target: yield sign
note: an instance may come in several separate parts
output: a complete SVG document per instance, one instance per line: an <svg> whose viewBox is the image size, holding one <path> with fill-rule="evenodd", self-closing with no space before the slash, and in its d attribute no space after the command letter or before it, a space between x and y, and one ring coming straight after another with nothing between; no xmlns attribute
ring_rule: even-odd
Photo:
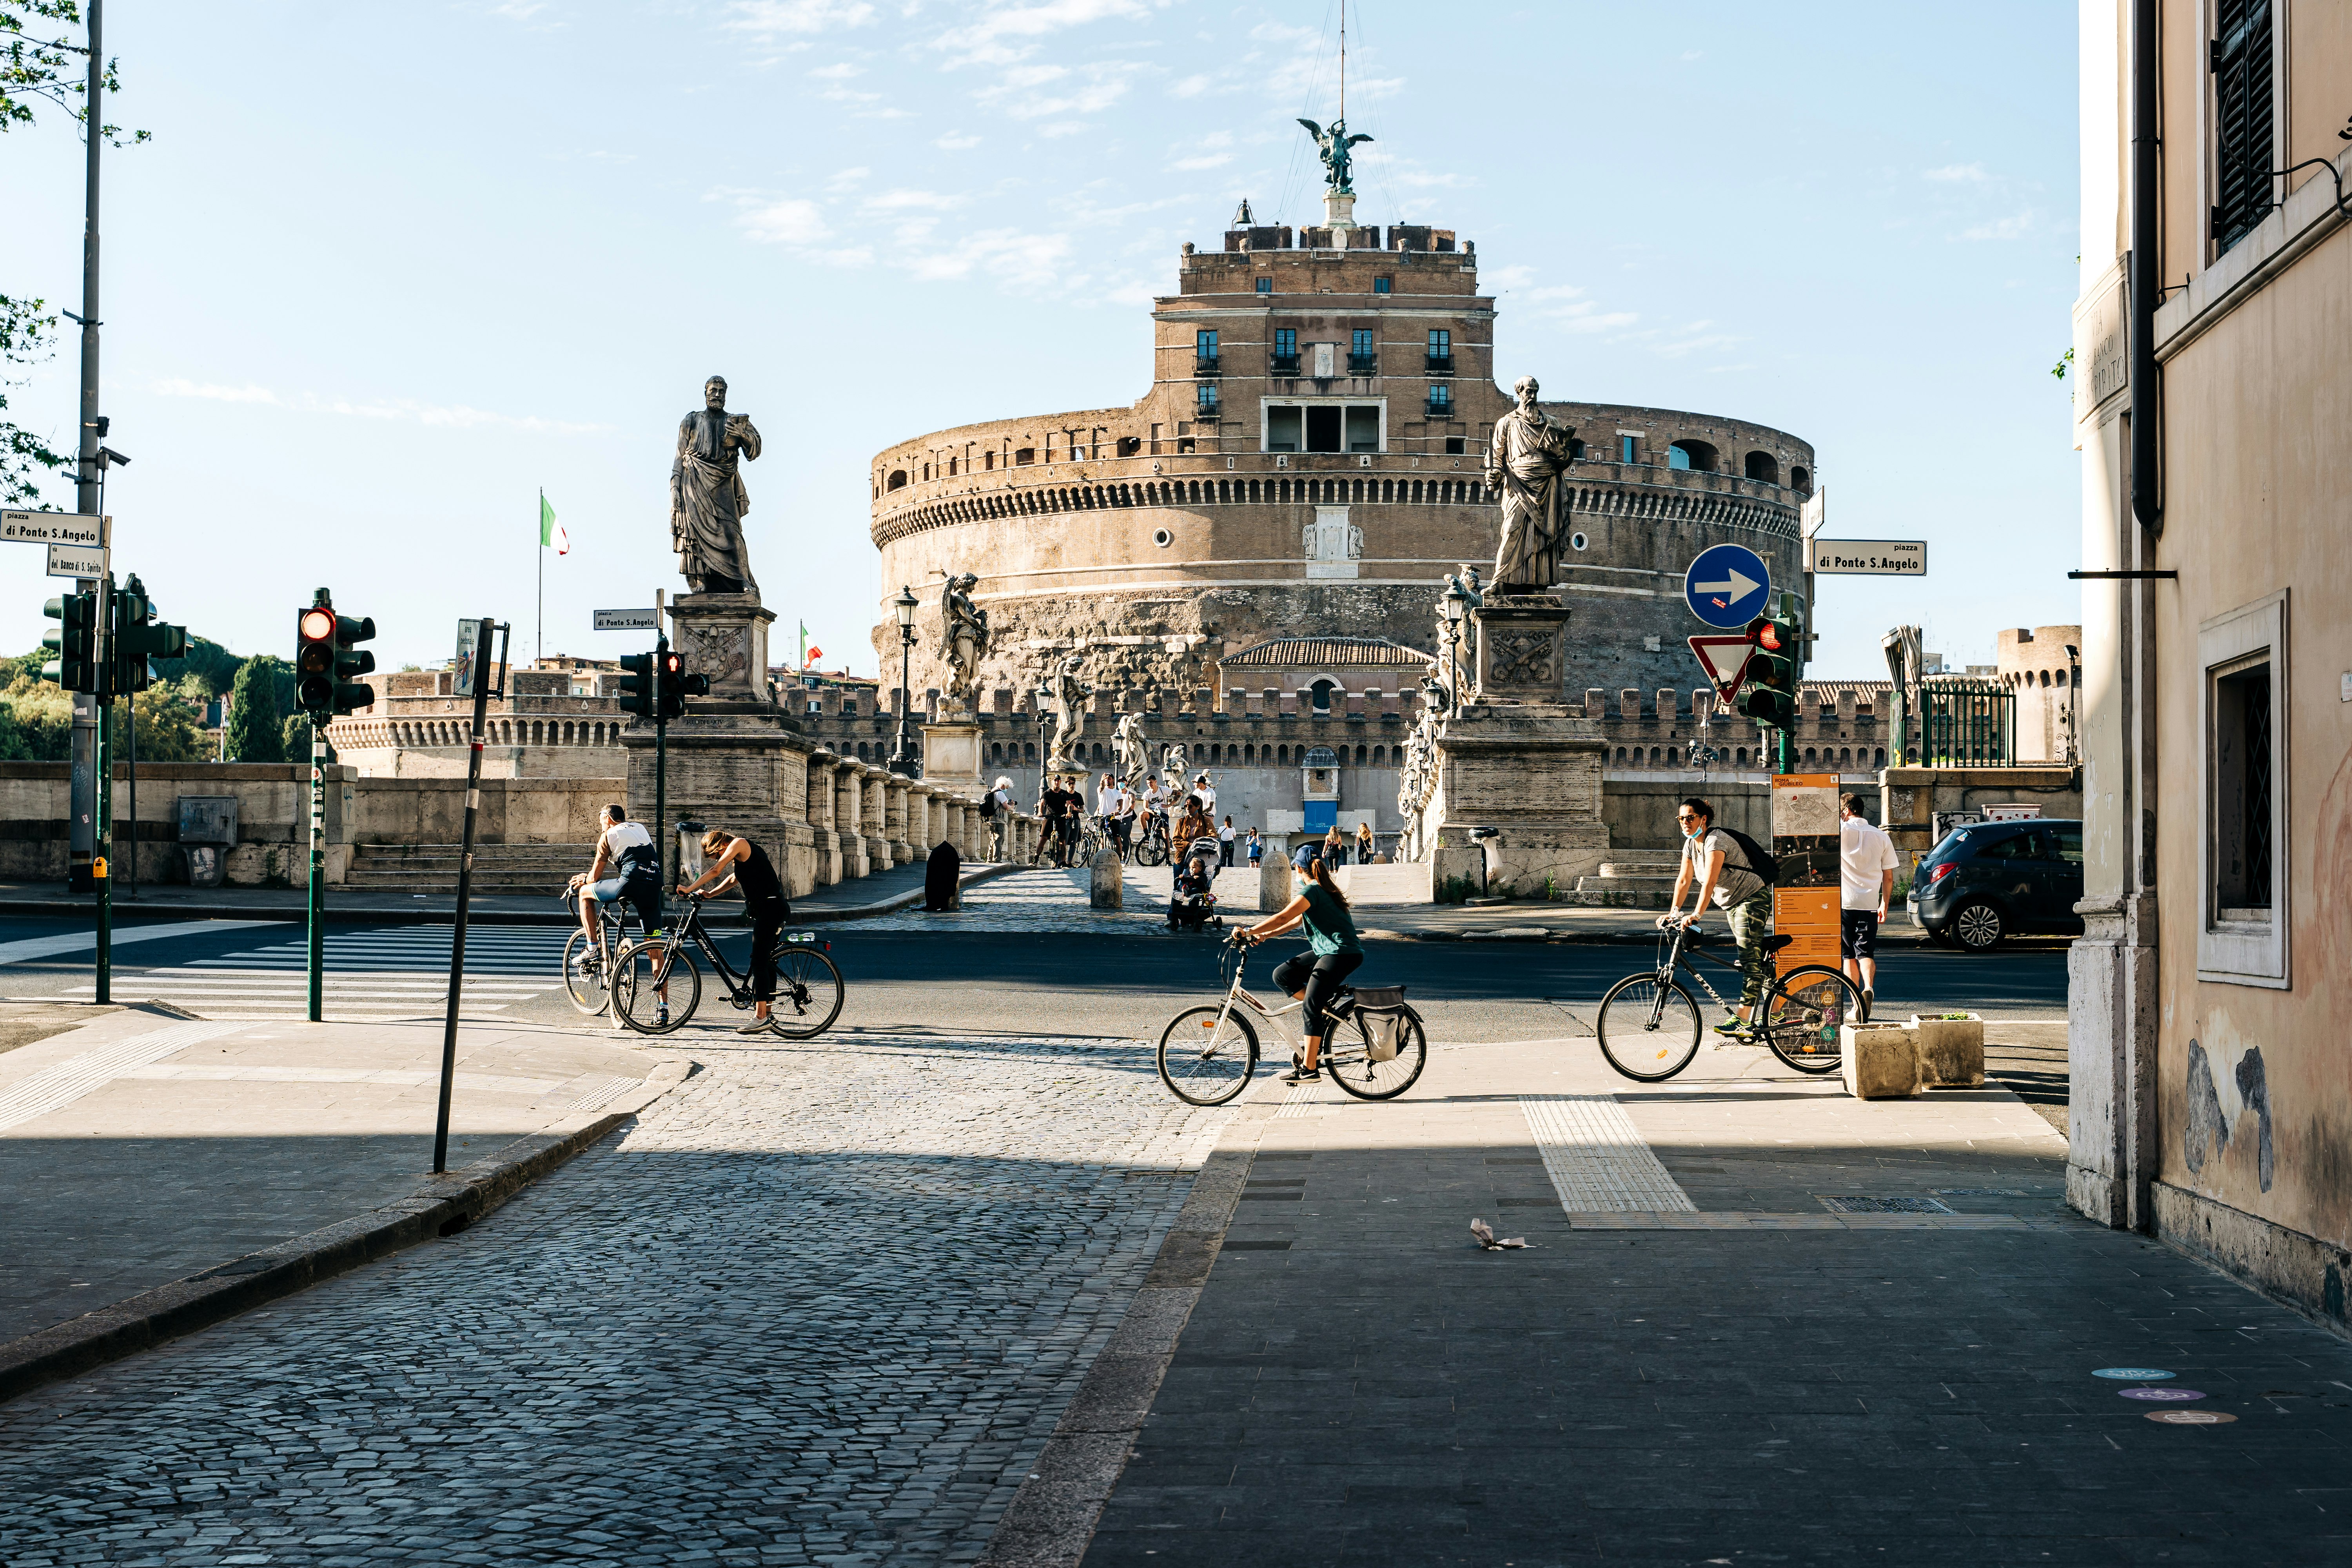
<svg viewBox="0 0 2352 1568"><path fill-rule="evenodd" d="M1686 638L1704 672L1724 701L1729 702L1734 699L1752 647L1746 635L1734 636L1694 636Z"/></svg>

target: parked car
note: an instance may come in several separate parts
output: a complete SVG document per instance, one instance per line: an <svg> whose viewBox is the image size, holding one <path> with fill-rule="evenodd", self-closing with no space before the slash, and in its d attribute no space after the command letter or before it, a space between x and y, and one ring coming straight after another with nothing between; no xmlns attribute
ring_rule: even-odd
<svg viewBox="0 0 2352 1568"><path fill-rule="evenodd" d="M1917 862L1907 905L1913 921L1935 938L1977 952L1989 952L2009 936L2025 934L2079 934L2084 924L2073 908L2084 896L2082 824L2075 820L2032 819L1979 823L1953 829Z"/></svg>

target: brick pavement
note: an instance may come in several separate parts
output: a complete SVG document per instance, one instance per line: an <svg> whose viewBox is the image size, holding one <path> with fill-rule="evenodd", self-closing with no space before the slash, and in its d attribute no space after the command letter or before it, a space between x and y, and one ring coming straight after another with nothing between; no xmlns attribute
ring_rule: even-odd
<svg viewBox="0 0 2352 1568"><path fill-rule="evenodd" d="M1114 1330L1223 1118L1171 1101L1137 1043L1087 1038L848 1031L795 1048L696 1041L701 1072L622 1137L584 1155L471 1229L145 1355L0 1407L0 1561L9 1563L935 1563L972 1561L1087 1364Z"/></svg>

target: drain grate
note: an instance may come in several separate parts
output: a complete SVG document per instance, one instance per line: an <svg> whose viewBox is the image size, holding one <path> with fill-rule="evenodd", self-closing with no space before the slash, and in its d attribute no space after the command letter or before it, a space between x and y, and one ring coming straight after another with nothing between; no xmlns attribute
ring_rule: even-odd
<svg viewBox="0 0 2352 1568"><path fill-rule="evenodd" d="M1816 1195L1829 1212L1846 1214L1899 1213L1907 1214L1949 1214L1955 1212L1934 1198L1914 1196Z"/></svg>

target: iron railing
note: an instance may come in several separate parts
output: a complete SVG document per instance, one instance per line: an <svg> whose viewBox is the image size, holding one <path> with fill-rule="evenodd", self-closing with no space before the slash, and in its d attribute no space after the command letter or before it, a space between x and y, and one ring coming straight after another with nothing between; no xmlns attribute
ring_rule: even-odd
<svg viewBox="0 0 2352 1568"><path fill-rule="evenodd" d="M1936 767L2006 767L2015 765L2014 730L2015 697L2007 688L1978 681L1932 679L1922 682L1912 695L1916 715L1912 726L1916 739L1906 748L1915 765Z"/></svg>

